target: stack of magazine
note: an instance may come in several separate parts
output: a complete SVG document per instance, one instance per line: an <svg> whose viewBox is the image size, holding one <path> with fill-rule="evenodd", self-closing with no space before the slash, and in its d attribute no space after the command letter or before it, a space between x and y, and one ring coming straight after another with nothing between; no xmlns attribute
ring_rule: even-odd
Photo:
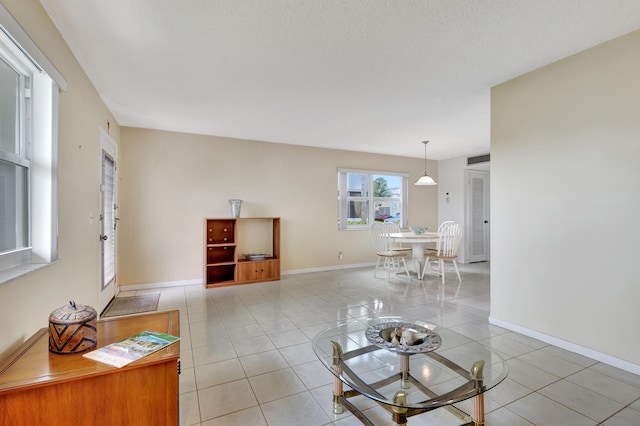
<svg viewBox="0 0 640 426"><path fill-rule="evenodd" d="M179 337L173 336L168 334L147 330L119 341L87 353L83 355L84 357L114 366L119 368L170 345L179 340Z"/></svg>

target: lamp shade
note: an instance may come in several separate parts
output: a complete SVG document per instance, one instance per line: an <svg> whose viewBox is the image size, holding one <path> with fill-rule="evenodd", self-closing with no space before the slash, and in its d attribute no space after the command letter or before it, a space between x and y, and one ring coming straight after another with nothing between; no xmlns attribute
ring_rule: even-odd
<svg viewBox="0 0 640 426"><path fill-rule="evenodd" d="M426 146L429 142L430 141L423 141L425 153L425 158L424 156L425 164L425 169L424 176L423 176L417 181L416 181L414 185L419 186L430 186L437 185L437 184L429 175L428 177L427 168Z"/></svg>
<svg viewBox="0 0 640 426"><path fill-rule="evenodd" d="M425 175L421 177L418 181L416 181L414 185L421 186L428 186L437 185L437 183L431 177L426 174Z"/></svg>

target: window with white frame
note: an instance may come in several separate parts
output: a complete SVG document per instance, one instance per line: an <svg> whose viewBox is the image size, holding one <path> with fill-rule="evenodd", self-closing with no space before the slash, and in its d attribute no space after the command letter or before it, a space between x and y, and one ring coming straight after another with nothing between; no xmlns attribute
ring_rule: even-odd
<svg viewBox="0 0 640 426"><path fill-rule="evenodd" d="M31 163L28 153L29 136L27 132L28 119L27 114L30 110L29 94L31 85L29 77L20 69L6 59L6 55L1 55L0 61L0 202L0 254L24 249L29 247L28 208L28 180Z"/></svg>
<svg viewBox="0 0 640 426"><path fill-rule="evenodd" d="M363 229L369 229L374 221L386 222L392 221L398 223L402 227L406 227L407 196L408 186L408 174L402 173L348 169L338 169L338 228L342 230Z"/></svg>
<svg viewBox="0 0 640 426"><path fill-rule="evenodd" d="M57 128L58 85L36 62L34 58L21 46L5 27L6 22L15 30L20 30L4 8L0 8L0 282L11 279L54 261L57 257L57 210L56 206ZM22 31L18 38L32 42ZM43 56L39 50L35 56Z"/></svg>

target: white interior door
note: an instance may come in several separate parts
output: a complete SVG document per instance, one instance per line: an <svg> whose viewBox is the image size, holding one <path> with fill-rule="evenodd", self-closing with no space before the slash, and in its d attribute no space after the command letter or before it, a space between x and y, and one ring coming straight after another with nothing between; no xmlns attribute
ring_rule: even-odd
<svg viewBox="0 0 640 426"><path fill-rule="evenodd" d="M117 148L115 143L104 130L100 128L100 180L99 184L100 208L100 233L99 237L100 251L100 291L98 312L102 312L117 293L116 274L116 254L117 200L116 196L117 192Z"/></svg>
<svg viewBox="0 0 640 426"><path fill-rule="evenodd" d="M469 262L489 261L489 172L470 170L467 173L467 218L466 223L468 224L467 235L467 253L466 260Z"/></svg>

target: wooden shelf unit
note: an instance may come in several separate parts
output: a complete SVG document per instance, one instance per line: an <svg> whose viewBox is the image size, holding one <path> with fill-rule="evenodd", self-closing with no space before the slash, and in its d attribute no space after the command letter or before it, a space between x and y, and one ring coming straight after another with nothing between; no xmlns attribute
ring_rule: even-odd
<svg viewBox="0 0 640 426"><path fill-rule="evenodd" d="M140 359L122 368L118 368L86 358L79 354L57 354L49 352L49 341L48 328L42 328L7 358L0 361L0 425L25 426L39 425L56 426L65 426L70 424L103 426L122 425L177 425L179 420L179 371L180 341L176 342L167 347ZM123 339L145 330L154 330L179 336L179 310L174 310L102 319L97 322L97 332L98 348Z"/></svg>
<svg viewBox="0 0 640 426"><path fill-rule="evenodd" d="M268 281L280 280L280 218L268 217L257 217L255 218L245 218L221 219L209 218L205 219L204 282L207 288ZM265 253L270 255L263 260L252 261L244 259L244 255L250 253ZM257 252L253 247L262 247Z"/></svg>

